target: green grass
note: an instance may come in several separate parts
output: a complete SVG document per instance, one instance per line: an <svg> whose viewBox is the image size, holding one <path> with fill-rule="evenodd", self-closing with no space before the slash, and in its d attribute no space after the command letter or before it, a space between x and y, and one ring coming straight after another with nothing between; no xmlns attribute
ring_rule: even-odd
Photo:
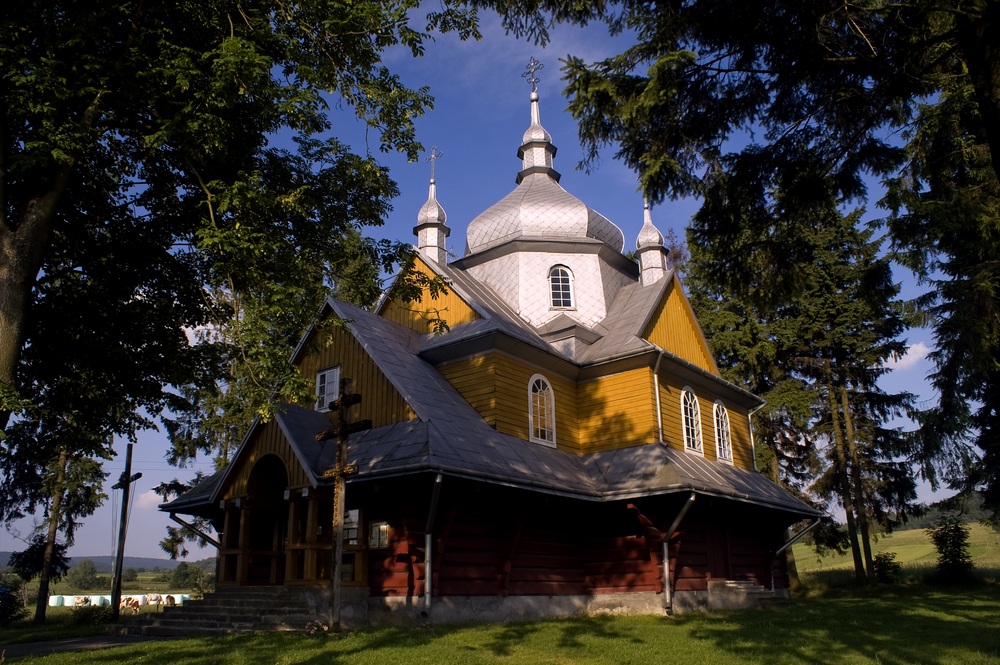
<svg viewBox="0 0 1000 665"><path fill-rule="evenodd" d="M873 544L873 553L888 551L896 553L898 562L905 566L933 568L936 564L937 553L925 529L913 529L880 536ZM1000 569L1000 533L979 523L969 523L969 552L973 559L974 567L981 569ZM796 562L800 572L809 572L842 568L850 568L854 565L850 554L839 555L835 554L819 557L808 544L799 543L793 546Z"/></svg>
<svg viewBox="0 0 1000 665"><path fill-rule="evenodd" d="M937 553L925 529L911 529L881 536L873 544L873 553L892 552L896 554L896 561L902 565L905 581L909 583L921 583L929 579L936 569ZM824 593L831 589L851 586L854 580L852 554L829 554L819 557L809 544L797 543L793 548L797 569L803 585L808 592L813 594ZM987 582L1000 582L1000 533L979 523L969 523L969 550L974 566L974 574L980 579Z"/></svg>
<svg viewBox="0 0 1000 665"><path fill-rule="evenodd" d="M8 661L48 665L95 665L107 663L244 664L372 665L399 662L409 665L550 664L685 664L825 665L1000 664L1000 588L992 585L968 591L949 591L907 587L848 597L800 600L786 607L767 610L687 614L676 617L608 617L502 625L369 630L321 639L295 634L190 639L150 643L99 651L56 654L32 659Z"/></svg>
<svg viewBox="0 0 1000 665"><path fill-rule="evenodd" d="M406 665L429 664L637 664L708 663L777 665L792 664L832 665L925 663L933 665L1000 664L1000 546L1000 534L977 524L970 524L970 551L980 578L989 583L976 587L949 589L920 584L934 569L937 556L925 530L903 531L878 539L874 551L895 551L910 584L854 590L850 555L818 557L807 546L795 545L796 562L806 589L790 606L767 610L687 614L674 617L610 617L504 625L369 630L319 639L297 634L175 640L92 652L76 652L0 662L26 662L48 665L91 665L117 663L225 664L329 664L359 665L403 661ZM25 622L0 631L0 645L36 641L103 632L101 627L70 626L71 609L49 607L50 625L38 629Z"/></svg>
<svg viewBox="0 0 1000 665"><path fill-rule="evenodd" d="M30 613L27 619L14 623L7 627L0 630L0 645L27 643L84 636L96 634L102 634L106 632L103 626L73 626L71 620L71 608L59 607L48 607L46 613L46 623L41 625L35 625L31 618L34 614L34 604L28 608Z"/></svg>

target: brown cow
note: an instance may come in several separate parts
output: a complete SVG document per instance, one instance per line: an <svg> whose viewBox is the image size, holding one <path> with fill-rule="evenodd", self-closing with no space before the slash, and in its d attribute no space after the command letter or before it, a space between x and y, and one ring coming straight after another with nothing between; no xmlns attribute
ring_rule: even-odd
<svg viewBox="0 0 1000 665"><path fill-rule="evenodd" d="M131 597L122 597L120 605L120 610L125 611L131 610L134 614L138 614L140 605L138 599Z"/></svg>

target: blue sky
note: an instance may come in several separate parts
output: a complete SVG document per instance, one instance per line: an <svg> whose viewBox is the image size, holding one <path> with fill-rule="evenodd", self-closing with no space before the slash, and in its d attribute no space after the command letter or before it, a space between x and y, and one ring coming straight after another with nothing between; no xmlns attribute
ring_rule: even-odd
<svg viewBox="0 0 1000 665"><path fill-rule="evenodd" d="M559 58L571 53L591 62L616 52L614 42L598 29L559 28L553 32L553 42L544 49L503 34L495 18L483 16L483 41L463 43L447 35L428 45L425 57L416 60L401 50L388 53L387 63L410 87L429 86L435 98L435 109L416 121L418 138L428 150L435 145L444 156L436 163L438 199L446 211L451 232L448 247L458 257L463 253L466 226L475 216L513 190L520 165L516 150L529 123L529 85L522 75L531 56L545 66L538 74L541 120L558 150L554 166L562 175L562 186L616 223L625 232L626 250L632 249L643 219L643 205L634 174L612 158L612 150L606 151L597 169L589 175L575 169L582 156L572 116L565 112ZM191 475L191 470L175 470L165 463L166 436L156 431L141 433L133 455L133 470L144 474L133 486L134 499L126 545L127 556L165 557L157 545L171 521L156 509L159 499L150 490L162 481ZM412 242L416 216L427 197L430 166L424 159L408 164L403 155L379 155L402 191L384 227L370 230L370 235ZM931 368L924 356L932 341L928 332L920 330L908 336L915 352L900 360L885 384L887 390L910 390L929 400L932 395L923 378ZM116 501L110 500L79 528L72 556L113 555L112 539L117 522ZM683 239L685 225L699 202L687 199L652 208L653 221L663 233L672 228ZM364 128L349 112L333 110L334 133L360 151L378 152L377 136L365 138ZM25 546L15 535L30 536L31 520L24 520L11 532L0 532L0 550L20 550ZM123 469L125 443L118 442L119 456L104 467L111 474L105 488L107 493ZM187 559L195 560L215 555L213 548L193 549ZM210 460L199 460L194 467L211 472Z"/></svg>

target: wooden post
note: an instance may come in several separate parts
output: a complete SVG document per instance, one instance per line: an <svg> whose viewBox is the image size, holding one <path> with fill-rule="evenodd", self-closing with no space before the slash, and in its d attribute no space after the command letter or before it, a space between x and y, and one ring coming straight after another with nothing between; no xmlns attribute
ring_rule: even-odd
<svg viewBox="0 0 1000 665"><path fill-rule="evenodd" d="M131 474L131 470L133 447L133 443L127 443L125 466L124 470L120 477L119 482L113 485L113 489L122 489L122 500L119 524L117 549L113 577L111 603L114 621L119 619L122 587L122 571L128 515L128 509L131 484L142 477L142 473Z"/></svg>
<svg viewBox="0 0 1000 665"><path fill-rule="evenodd" d="M329 618L332 630L336 632L340 631L343 548L343 528L345 513L345 475L357 472L357 468L347 466L348 440L350 433L371 429L371 420L365 420L350 424L347 418L347 408L361 402L361 396L352 392L352 379L342 378L340 384L340 396L329 405L330 411L338 410L338 424L337 429L319 433L315 437L317 441L324 441L336 437L337 441L336 465L324 473L324 477L332 477L334 481L333 514L332 522L333 534L331 572L331 599Z"/></svg>
<svg viewBox="0 0 1000 665"><path fill-rule="evenodd" d="M343 527L345 508L345 495L346 484L343 472L346 464L348 435L347 433L346 408L340 408L338 416L339 428L337 439L337 453L334 479L333 546L331 550L333 558L331 569L331 600L330 621L332 630L340 632L341 607L343 548ZM341 400L346 396L342 387ZM349 390L350 383L344 382Z"/></svg>

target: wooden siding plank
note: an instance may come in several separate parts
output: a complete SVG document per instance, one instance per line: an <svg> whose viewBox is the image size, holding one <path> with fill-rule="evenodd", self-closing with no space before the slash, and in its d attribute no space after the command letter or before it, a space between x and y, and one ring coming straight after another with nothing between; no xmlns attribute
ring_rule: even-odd
<svg viewBox="0 0 1000 665"><path fill-rule="evenodd" d="M434 319L440 319L449 327L472 321L480 318L471 305L468 303L451 288L445 288L445 292L433 296L426 286L421 293L420 299L410 302L404 302L391 292L378 313L387 319L423 334L433 332ZM436 276L421 257L417 255L412 269L431 279Z"/></svg>
<svg viewBox="0 0 1000 665"><path fill-rule="evenodd" d="M647 329L643 335L645 339L701 368L718 376L719 372L696 319L679 282L675 276L665 296L658 306Z"/></svg>
<svg viewBox="0 0 1000 665"><path fill-rule="evenodd" d="M325 331L314 331L304 346L305 350L297 360L299 371L308 379L313 380L319 370L340 366L340 377L353 379L353 391L362 395L363 400L355 409L355 418L372 420L373 428L413 419L417 416L385 375L348 330L339 326Z"/></svg>

